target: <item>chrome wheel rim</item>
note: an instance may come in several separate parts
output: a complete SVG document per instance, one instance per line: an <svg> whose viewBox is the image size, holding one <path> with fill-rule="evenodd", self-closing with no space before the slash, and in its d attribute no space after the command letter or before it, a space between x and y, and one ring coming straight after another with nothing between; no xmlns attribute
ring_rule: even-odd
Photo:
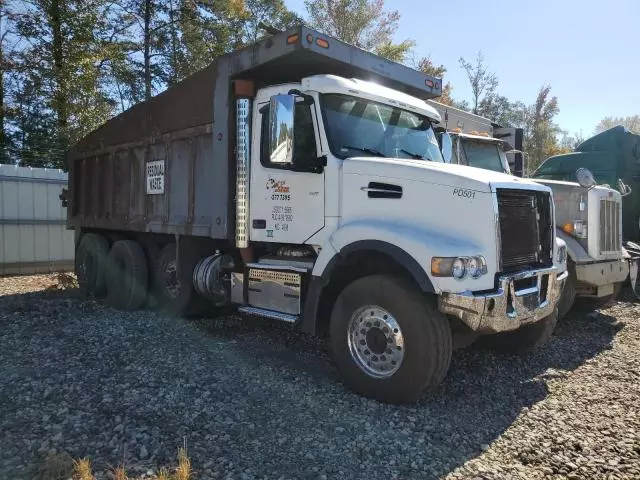
<svg viewBox="0 0 640 480"><path fill-rule="evenodd" d="M347 332L349 352L356 365L367 375L374 378L388 378L395 374L401 366L405 353L405 348L403 335L398 323L390 313L381 307L373 305L367 305L355 311L350 319Z"/></svg>

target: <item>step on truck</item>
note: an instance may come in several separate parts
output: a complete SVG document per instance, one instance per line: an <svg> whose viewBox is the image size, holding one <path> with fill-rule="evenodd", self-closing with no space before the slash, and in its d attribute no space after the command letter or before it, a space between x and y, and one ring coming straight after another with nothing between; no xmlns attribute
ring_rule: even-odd
<svg viewBox="0 0 640 480"><path fill-rule="evenodd" d="M553 229L555 213L549 187L529 181L443 162L433 128L441 118L424 100L441 94L441 80L363 51L301 26L215 59L211 65L155 97L120 114L79 141L69 153L68 227L76 231L76 272L82 290L123 311L141 308L150 298L178 314L199 314L203 309L235 307L241 313L290 324L310 334L328 334L334 360L348 387L366 396L391 403L415 401L425 391L435 388L447 375L455 337L487 334L498 348L521 352L546 343L557 321L557 303L566 274L566 248Z"/></svg>
<svg viewBox="0 0 640 480"><path fill-rule="evenodd" d="M630 269L633 265L629 253L623 248L622 227L622 193L606 186L597 186L587 171L576 164L570 173L556 180L534 175L533 180L552 188L556 212L556 223L557 235L566 242L568 252L569 276L565 284L559 304L559 317L564 317L576 303L583 309L591 310L605 306L616 297L624 282L629 279ZM501 127L486 118L429 100L430 104L447 120L450 143L447 139L447 152L442 152L453 163L508 173L514 168L520 173L524 171L521 129Z"/></svg>

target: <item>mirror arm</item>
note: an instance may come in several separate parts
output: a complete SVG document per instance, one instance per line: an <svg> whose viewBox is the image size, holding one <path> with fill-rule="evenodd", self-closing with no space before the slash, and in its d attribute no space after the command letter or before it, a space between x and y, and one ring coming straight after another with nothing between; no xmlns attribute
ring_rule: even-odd
<svg viewBox="0 0 640 480"><path fill-rule="evenodd" d="M290 95L295 95L300 97L304 99L304 104L307 105L312 105L314 104L314 100L313 96L304 93L297 89L292 89L287 93Z"/></svg>

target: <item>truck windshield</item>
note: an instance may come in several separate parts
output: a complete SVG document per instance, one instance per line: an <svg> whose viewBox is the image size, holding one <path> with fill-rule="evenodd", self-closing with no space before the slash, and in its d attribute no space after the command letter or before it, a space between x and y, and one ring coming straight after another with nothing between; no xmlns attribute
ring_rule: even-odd
<svg viewBox="0 0 640 480"><path fill-rule="evenodd" d="M338 94L323 94L321 102L329 145L333 154L340 158L359 156L370 156L417 159L444 162L429 118L396 107L353 96Z"/></svg>
<svg viewBox="0 0 640 480"><path fill-rule="evenodd" d="M467 165L479 168L505 173L505 162L503 162L505 154L494 142L481 142L464 139L462 143Z"/></svg>

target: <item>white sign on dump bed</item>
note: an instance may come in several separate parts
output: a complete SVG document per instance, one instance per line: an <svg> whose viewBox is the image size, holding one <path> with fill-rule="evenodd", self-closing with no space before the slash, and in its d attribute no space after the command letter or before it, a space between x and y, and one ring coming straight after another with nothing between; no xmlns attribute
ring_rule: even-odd
<svg viewBox="0 0 640 480"><path fill-rule="evenodd" d="M165 173L164 160L159 160L157 161L151 161L146 163L146 194L164 194L164 177Z"/></svg>

